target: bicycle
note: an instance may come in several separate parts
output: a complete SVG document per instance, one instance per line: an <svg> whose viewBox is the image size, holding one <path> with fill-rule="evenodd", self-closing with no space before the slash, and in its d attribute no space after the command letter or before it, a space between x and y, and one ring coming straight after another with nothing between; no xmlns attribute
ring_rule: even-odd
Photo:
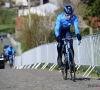
<svg viewBox="0 0 100 90"><path fill-rule="evenodd" d="M14 67L13 66L14 55L9 55L8 61L9 61L10 68Z"/></svg>
<svg viewBox="0 0 100 90"><path fill-rule="evenodd" d="M63 63L64 65L64 69L62 71L62 75L64 80L67 80L68 73L68 69L69 70L71 78L71 80L75 81L76 75L76 71L74 59L73 53L71 48L70 47L70 40L71 42L72 38L64 38L62 39L64 42L64 44L62 48L62 54L64 55L64 59ZM78 44L82 43L80 41L79 40Z"/></svg>

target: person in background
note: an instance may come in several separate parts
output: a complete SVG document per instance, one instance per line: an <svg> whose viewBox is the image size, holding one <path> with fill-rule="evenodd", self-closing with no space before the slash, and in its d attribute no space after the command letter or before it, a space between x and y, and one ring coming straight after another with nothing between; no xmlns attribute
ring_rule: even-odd
<svg viewBox="0 0 100 90"><path fill-rule="evenodd" d="M12 45L8 45L10 46L6 49L6 53L7 61L14 63L12 62L14 61L9 61L9 57L11 54L14 58L15 54L15 51Z"/></svg>
<svg viewBox="0 0 100 90"><path fill-rule="evenodd" d="M1 35L0 38L1 42L3 42L3 37Z"/></svg>

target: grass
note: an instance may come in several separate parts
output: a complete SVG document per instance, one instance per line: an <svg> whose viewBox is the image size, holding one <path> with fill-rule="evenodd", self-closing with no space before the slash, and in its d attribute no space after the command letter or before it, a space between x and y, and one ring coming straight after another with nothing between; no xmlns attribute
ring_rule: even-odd
<svg viewBox="0 0 100 90"><path fill-rule="evenodd" d="M89 67L90 66L82 66L85 68L80 67L78 71L77 70L77 74L82 75L84 74ZM98 71L94 69L90 74L89 76L92 77L100 77L100 72L98 72ZM98 68L99 71L100 69L100 67L96 67ZM90 71L90 70L89 69L89 71Z"/></svg>
<svg viewBox="0 0 100 90"><path fill-rule="evenodd" d="M76 73L79 75L83 75L89 67L90 66L84 66L84 68L80 67L78 71ZM100 71L98 74L96 70L94 70L90 73L89 77L100 77ZM49 63L46 67L46 68L43 69L45 70L49 70L50 68L53 64L54 63ZM41 63L41 65L36 69L41 69L42 67L45 63ZM53 71L59 71L58 66L56 66ZM100 69L100 67L97 68ZM33 65L32 64L32 66L33 66ZM30 66L30 68L31 68L31 67Z"/></svg>
<svg viewBox="0 0 100 90"><path fill-rule="evenodd" d="M5 25L0 25L0 32L8 33L12 34L15 33L15 25L13 24L5 24L7 25L3 24Z"/></svg>
<svg viewBox="0 0 100 90"><path fill-rule="evenodd" d="M5 25L0 25L0 31L4 29L10 28L14 28L16 26L13 24L9 24Z"/></svg>
<svg viewBox="0 0 100 90"><path fill-rule="evenodd" d="M0 53L2 53L2 48L0 44Z"/></svg>

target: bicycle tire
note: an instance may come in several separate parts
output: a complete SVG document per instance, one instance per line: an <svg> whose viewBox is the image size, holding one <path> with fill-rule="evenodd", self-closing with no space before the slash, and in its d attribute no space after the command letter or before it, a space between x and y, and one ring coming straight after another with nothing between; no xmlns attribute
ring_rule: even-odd
<svg viewBox="0 0 100 90"><path fill-rule="evenodd" d="M71 49L69 49L69 60L70 58L69 63L69 68L71 80L75 81L76 77L75 65L73 53Z"/></svg>
<svg viewBox="0 0 100 90"><path fill-rule="evenodd" d="M63 60L64 69L62 71L62 76L64 80L67 80L68 72L68 68L67 70L68 65L68 61L66 59L66 55L65 57L66 51L65 50L65 46L64 46L62 51L62 55L64 55L64 62ZM66 63L66 61L67 61L67 62Z"/></svg>
<svg viewBox="0 0 100 90"><path fill-rule="evenodd" d="M65 66L63 70L62 71L62 75L64 80L67 80L68 72L68 70L66 64L65 65Z"/></svg>

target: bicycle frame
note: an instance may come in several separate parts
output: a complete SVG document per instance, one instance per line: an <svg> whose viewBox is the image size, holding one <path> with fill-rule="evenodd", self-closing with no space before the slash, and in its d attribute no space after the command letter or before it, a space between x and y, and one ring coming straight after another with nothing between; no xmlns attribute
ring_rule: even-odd
<svg viewBox="0 0 100 90"><path fill-rule="evenodd" d="M66 45L66 50L65 59L67 55L68 59L68 65L70 63L69 50L67 49L70 49L71 44L70 46L70 41L74 39L71 38L64 38L62 39L64 42L65 47ZM80 45L81 41L78 41L78 45Z"/></svg>

